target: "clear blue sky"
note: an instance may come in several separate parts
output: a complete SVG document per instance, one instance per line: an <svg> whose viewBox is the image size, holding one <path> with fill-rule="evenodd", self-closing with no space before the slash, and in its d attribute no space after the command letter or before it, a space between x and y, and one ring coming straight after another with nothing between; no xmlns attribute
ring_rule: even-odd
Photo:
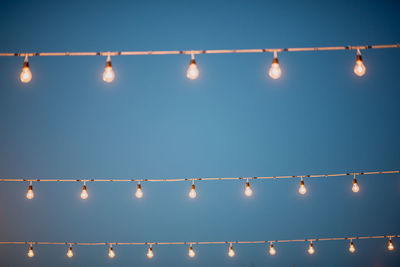
<svg viewBox="0 0 400 267"><path fill-rule="evenodd" d="M193 82L184 75L190 59L187 55L114 57L115 82L106 85L101 79L105 57L37 57L30 60L33 77L31 84L23 85L18 79L24 58L0 58L0 178L123 178L226 177L309 174L400 169L399 78L400 49L363 51L367 74L361 78L354 76L355 51L278 54L283 74L280 80L271 80L265 73L272 60L272 54L218 55L202 55L197 57L201 77ZM144 197L140 201L134 198L135 184L88 184L89 198L83 202L79 197L81 184L34 183L36 198L29 202L25 197L27 183L0 183L0 240L98 242L160 241L260 240L400 233L400 175L378 175L359 178L360 192L356 195L351 192L351 177L307 181L308 195L301 197L297 192L298 180L253 182L254 195L249 199L243 195L243 182L198 182L198 199L190 200L186 196L191 183L143 184ZM10 1L2 3L0 11L1 52L215 49L294 47L342 45L387 44L400 42L400 4L395 1L328 1L324 2L272 1L106 1L99 2L66 1ZM227 258L227 246L197 246L197 258L190 260L185 246L154 247L155 258L147 260L145 247L116 247L116 259L109 260L106 247L76 247L74 259L66 259L66 247L35 246L36 257L28 259L26 246L0 246L0 266L208 266L400 266L400 241L395 239L396 252L387 252L387 240L356 241L357 253L350 255L347 242L317 242L315 255L306 255L306 244L278 244L275 257L268 256L264 245L237 245L235 259Z"/></svg>

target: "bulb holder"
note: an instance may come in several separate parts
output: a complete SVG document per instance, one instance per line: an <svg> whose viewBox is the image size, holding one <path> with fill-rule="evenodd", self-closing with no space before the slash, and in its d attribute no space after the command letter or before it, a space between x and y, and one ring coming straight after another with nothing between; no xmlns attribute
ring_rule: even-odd
<svg viewBox="0 0 400 267"><path fill-rule="evenodd" d="M195 185L193 183L191 186L192 191L193 190L195 190Z"/></svg>
<svg viewBox="0 0 400 267"><path fill-rule="evenodd" d="M141 189L141 184L138 184L137 187L137 189Z"/></svg>
<svg viewBox="0 0 400 267"><path fill-rule="evenodd" d="M304 186L304 181L302 179L300 182L300 186Z"/></svg>
<svg viewBox="0 0 400 267"><path fill-rule="evenodd" d="M24 68L28 68L29 70L29 62L28 61L24 61L23 69Z"/></svg>
<svg viewBox="0 0 400 267"><path fill-rule="evenodd" d="M273 63L279 64L278 59L279 58L275 57L274 56L273 61L272 63L275 64Z"/></svg>
<svg viewBox="0 0 400 267"><path fill-rule="evenodd" d="M248 182L246 182L246 188L250 188L250 183Z"/></svg>
<svg viewBox="0 0 400 267"><path fill-rule="evenodd" d="M106 63L106 67L112 67L111 60L107 60Z"/></svg>
<svg viewBox="0 0 400 267"><path fill-rule="evenodd" d="M191 66L192 64L196 65L196 63L195 59L191 59L190 64Z"/></svg>
<svg viewBox="0 0 400 267"><path fill-rule="evenodd" d="M357 184L357 181L355 177L353 180L353 184Z"/></svg>
<svg viewBox="0 0 400 267"><path fill-rule="evenodd" d="M85 184L82 189L82 190L86 191L87 189Z"/></svg>
<svg viewBox="0 0 400 267"><path fill-rule="evenodd" d="M33 186L31 185L30 184L28 190L33 190Z"/></svg>
<svg viewBox="0 0 400 267"><path fill-rule="evenodd" d="M362 55L357 55L356 63L357 62L363 63L361 62L363 62Z"/></svg>

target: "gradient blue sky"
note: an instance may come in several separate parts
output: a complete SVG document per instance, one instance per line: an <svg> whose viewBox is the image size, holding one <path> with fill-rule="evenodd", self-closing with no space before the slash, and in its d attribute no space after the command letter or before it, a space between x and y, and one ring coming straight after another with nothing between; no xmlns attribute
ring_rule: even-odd
<svg viewBox="0 0 400 267"><path fill-rule="evenodd" d="M354 76L355 51L279 54L283 74L281 79L273 80L265 75L272 58L271 54L219 55L202 55L197 57L201 77L193 82L184 75L190 59L187 55L114 57L115 82L106 85L101 79L105 57L31 57L32 82L25 86L18 79L24 58L0 58L0 178L131 178L218 177L310 174L400 169L399 76L400 49L363 51L367 74L361 78ZM159 241L260 240L399 233L400 175L378 175L358 178L361 189L358 195L351 192L351 177L307 181L308 195L297 194L298 180L253 182L254 195L249 199L243 195L243 182L198 182L198 199L191 200L186 196L191 183L143 184L144 199L134 199L135 184L88 184L89 198L83 202L79 197L81 184L34 183L36 198L30 202L25 197L27 183L0 183L0 240L5 241L142 242ZM273 1L86 1L4 1L0 10L1 52L91 51L261 48L380 44L398 43L400 35L400 4L396 1L327 1L323 2ZM187 246L154 247L155 258L147 260L145 247L115 247L117 257L109 260L106 247L75 247L75 258L67 259L65 246L35 246L36 257L28 259L26 246L0 246L0 266L241 266L400 266L399 240L395 239L396 252L388 252L386 240L356 241L357 253L350 255L347 242L317 242L315 255L306 254L306 243L278 244L275 257L268 256L264 245L237 245L235 259L227 258L227 246L197 246L197 258L190 260L187 255Z"/></svg>

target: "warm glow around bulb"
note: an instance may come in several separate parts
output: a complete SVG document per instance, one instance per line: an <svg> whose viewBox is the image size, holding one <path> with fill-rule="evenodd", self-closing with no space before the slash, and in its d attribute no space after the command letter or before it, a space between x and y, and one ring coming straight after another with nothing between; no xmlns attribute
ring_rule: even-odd
<svg viewBox="0 0 400 267"><path fill-rule="evenodd" d="M273 244L270 245L269 254L271 255L275 255L276 253L276 251Z"/></svg>
<svg viewBox="0 0 400 267"><path fill-rule="evenodd" d="M234 257L235 255L235 251L233 249L232 244L229 248L229 249L228 253L229 257Z"/></svg>
<svg viewBox="0 0 400 267"><path fill-rule="evenodd" d="M311 242L308 249L308 253L310 254L314 254L315 251L312 243Z"/></svg>
<svg viewBox="0 0 400 267"><path fill-rule="evenodd" d="M138 183L136 193L135 194L137 198L142 198L143 197L143 193L141 187L140 183L139 185Z"/></svg>
<svg viewBox="0 0 400 267"><path fill-rule="evenodd" d="M187 70L187 78L191 79L192 80L197 79L199 75L199 71L197 67L196 63L194 59L192 59L190 64Z"/></svg>
<svg viewBox="0 0 400 267"><path fill-rule="evenodd" d="M103 80L108 83L110 83L114 80L115 76L115 74L113 70L111 65L107 66L106 65L105 69L103 73Z"/></svg>
<svg viewBox="0 0 400 267"><path fill-rule="evenodd" d="M192 184L191 189L189 193L189 197L193 199L196 198L197 194L195 190L195 186L196 185Z"/></svg>
<svg viewBox="0 0 400 267"><path fill-rule="evenodd" d="M276 61L277 62L273 62L269 70L269 76L274 79L277 79L281 77L281 71L279 63Z"/></svg>
<svg viewBox="0 0 400 267"><path fill-rule="evenodd" d="M304 181L301 181L300 184L299 190L298 190L300 194L304 195L305 193L306 195L307 190L305 186Z"/></svg>
<svg viewBox="0 0 400 267"><path fill-rule="evenodd" d="M72 248L71 246L68 250L67 255L68 258L72 258L74 254L73 253Z"/></svg>
<svg viewBox="0 0 400 267"><path fill-rule="evenodd" d="M350 242L349 251L352 253L356 252L354 251L356 250L354 245L352 241Z"/></svg>
<svg viewBox="0 0 400 267"><path fill-rule="evenodd" d="M34 257L33 247L31 245L29 249L27 256L28 254L28 257L32 258L33 257Z"/></svg>
<svg viewBox="0 0 400 267"><path fill-rule="evenodd" d="M356 193L359 192L359 187L356 179L354 177L353 182L352 191Z"/></svg>
<svg viewBox="0 0 400 267"><path fill-rule="evenodd" d="M190 245L189 249L189 253L188 254L190 258L194 258L195 257L195 253L192 247Z"/></svg>
<svg viewBox="0 0 400 267"><path fill-rule="evenodd" d="M28 199L32 199L34 198L34 194L32 185L30 185L26 195L27 200Z"/></svg>
<svg viewBox="0 0 400 267"><path fill-rule="evenodd" d="M32 78L32 74L30 70L29 65L24 64L24 66L22 70L20 75L20 79L22 83L28 83L30 82Z"/></svg>
<svg viewBox="0 0 400 267"><path fill-rule="evenodd" d="M80 194L81 198L82 199L87 199L88 195L86 185L84 185L82 189L81 196Z"/></svg>
<svg viewBox="0 0 400 267"><path fill-rule="evenodd" d="M361 77L362 76L366 73L366 68L361 57L361 55L357 55L357 58L356 63L354 67L354 72L356 75Z"/></svg>
<svg viewBox="0 0 400 267"><path fill-rule="evenodd" d="M394 250L394 246L392 242L392 240L389 240L388 246L388 250L392 250L390 251Z"/></svg>
<svg viewBox="0 0 400 267"><path fill-rule="evenodd" d="M246 182L245 191L245 195L249 197L253 194L253 192L250 186L249 182Z"/></svg>
<svg viewBox="0 0 400 267"><path fill-rule="evenodd" d="M115 257L115 253L112 247L110 247L109 250L109 254L107 255L111 258L114 258Z"/></svg>
<svg viewBox="0 0 400 267"><path fill-rule="evenodd" d="M148 258L153 258L154 254L153 253L152 247L151 246L148 250L147 255Z"/></svg>

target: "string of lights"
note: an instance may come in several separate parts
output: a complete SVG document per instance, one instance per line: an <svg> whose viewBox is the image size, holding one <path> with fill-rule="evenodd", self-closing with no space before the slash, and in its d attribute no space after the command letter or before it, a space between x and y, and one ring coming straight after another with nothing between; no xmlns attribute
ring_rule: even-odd
<svg viewBox="0 0 400 267"><path fill-rule="evenodd" d="M309 244L306 248L309 254L314 254L315 250L314 244L321 241L349 241L349 252L354 253L356 250L354 241L369 239L388 239L387 248L391 251L395 249L392 239L400 237L397 233L393 235L358 236L342 237L320 238L292 239L286 240L274 240L252 241L202 241L168 242L97 242L93 243L69 242L50 242L26 241L22 242L2 241L1 240L0 245L28 245L29 247L27 255L30 257L34 257L34 245L57 245L68 246L66 255L70 258L74 256L72 249L73 246L108 246L108 256L113 259L116 255L114 249L115 246L124 246L128 245L133 246L139 245L148 247L147 254L146 254L148 258L153 258L154 254L153 250L153 246L176 245L188 245L188 253L189 257L194 258L196 254L193 245L228 245L228 254L231 258L235 256L235 251L233 247L234 244L266 244L269 255L275 255L277 251L274 244L283 243L303 242Z"/></svg>
<svg viewBox="0 0 400 267"><path fill-rule="evenodd" d="M81 199L87 199L88 197L87 183L94 182L135 182L137 183L135 195L138 199L143 197L142 184L149 182L180 182L191 181L191 185L189 193L189 197L193 199L197 196L195 184L195 181L224 181L245 180L245 187L244 194L249 197L254 193L250 185L250 180L259 180L300 179L299 193L303 195L307 192L304 179L315 178L341 177L348 176L353 176L352 183L352 191L355 193L359 192L360 188L356 176L385 174L400 174L400 170L396 170L392 171L357 172L349 173L329 174L307 175L276 176L243 177L219 177L211 178L207 177L203 178L186 178L164 179L86 179L28 179L22 178L18 179L12 178L4 178L0 179L0 182L30 182L26 196L29 200L34 198L33 183L48 182L79 182L83 184L81 195Z"/></svg>
<svg viewBox="0 0 400 267"><path fill-rule="evenodd" d="M354 73L358 76L363 76L367 70L362 60L361 50L374 49L387 49L400 48L400 44L389 44L387 45L373 45L351 46L308 47L302 48L273 48L251 49L210 50L184 50L162 51L125 51L91 52L44 52L22 53L0 53L0 57L25 57L24 63L20 77L21 82L28 83L32 80L32 74L29 63L29 57L50 56L107 56L105 69L103 75L103 80L108 83L112 82L114 80L115 76L111 61L111 56L126 56L149 55L190 55L191 57L190 63L186 75L191 80L197 79L200 73L195 59L195 55L208 54L221 54L266 53L273 53L273 61L267 73L272 79L279 79L282 73L279 63L277 54L284 52L307 52L328 51L351 50L357 50L356 63L354 67Z"/></svg>

